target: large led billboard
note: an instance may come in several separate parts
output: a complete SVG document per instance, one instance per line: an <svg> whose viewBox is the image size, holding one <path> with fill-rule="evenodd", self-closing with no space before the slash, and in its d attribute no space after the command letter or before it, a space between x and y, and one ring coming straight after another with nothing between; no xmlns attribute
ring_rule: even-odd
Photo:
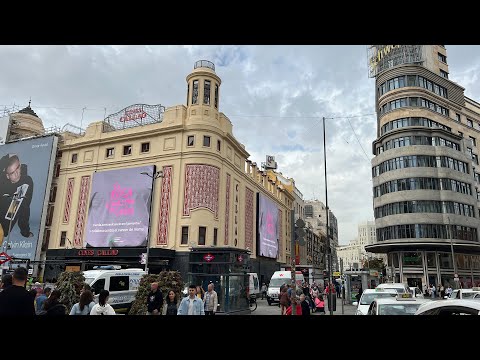
<svg viewBox="0 0 480 360"><path fill-rule="evenodd" d="M43 235L49 194L58 139L54 136L49 136L19 141L0 145L0 241L2 252L5 248L8 255L22 259L35 260Z"/></svg>
<svg viewBox="0 0 480 360"><path fill-rule="evenodd" d="M258 237L257 254L264 257L277 258L278 254L278 241L279 237L278 230L278 208L276 204L265 196L259 193L258 192L257 197Z"/></svg>
<svg viewBox="0 0 480 360"><path fill-rule="evenodd" d="M146 246L150 219L150 205L152 189L152 179L155 169L154 165L98 172L94 173L91 196L89 204L86 230L84 241L84 246L99 247L139 247Z"/></svg>
<svg viewBox="0 0 480 360"><path fill-rule="evenodd" d="M0 145L4 145L7 140L8 133L10 121L10 117L8 114L7 116L1 117L0 118Z"/></svg>

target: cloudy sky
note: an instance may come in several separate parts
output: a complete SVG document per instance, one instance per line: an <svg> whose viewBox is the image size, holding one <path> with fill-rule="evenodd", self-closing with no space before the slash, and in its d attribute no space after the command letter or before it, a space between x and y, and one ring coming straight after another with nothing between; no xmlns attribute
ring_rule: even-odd
<svg viewBox="0 0 480 360"><path fill-rule="evenodd" d="M371 145L376 135L376 118L374 104L374 79L368 79L366 46L341 46L0 46L0 100L1 108L10 107L14 104L25 107L31 97L33 110L43 119L45 127L70 123L83 127L129 105L137 103L155 104L160 103L166 107L186 103L186 75L190 73L196 60L206 59L215 63L217 74L222 78L220 108L232 121L236 138L245 145L252 161L263 162L266 154L276 156L280 171L285 175L294 178L305 199L325 200L322 117L333 118L326 120L328 189L329 205L338 220L340 244L346 244L357 236L357 224L373 219L371 174ZM478 79L480 63L480 46L447 46L450 79L466 88L465 95L480 102L480 83Z"/></svg>

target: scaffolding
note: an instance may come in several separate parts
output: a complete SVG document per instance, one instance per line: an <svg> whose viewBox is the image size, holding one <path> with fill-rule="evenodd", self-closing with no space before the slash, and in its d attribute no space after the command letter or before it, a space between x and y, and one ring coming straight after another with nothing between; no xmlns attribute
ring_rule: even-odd
<svg viewBox="0 0 480 360"><path fill-rule="evenodd" d="M378 76L381 73L391 68L399 65L416 63L421 64L424 60L423 45L369 45L367 48L367 57L369 73L370 78Z"/></svg>

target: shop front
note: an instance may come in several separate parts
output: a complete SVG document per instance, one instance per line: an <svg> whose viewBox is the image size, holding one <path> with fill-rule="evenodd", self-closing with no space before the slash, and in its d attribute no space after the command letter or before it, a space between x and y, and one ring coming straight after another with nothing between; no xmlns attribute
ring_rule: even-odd
<svg viewBox="0 0 480 360"><path fill-rule="evenodd" d="M116 265L121 266L121 268L144 268L145 265L141 264L142 254L146 254L146 248L142 247L136 248L99 248L89 247L81 249L53 249L47 250L45 264L44 281L55 282L61 272L66 271L77 271L92 270L95 266ZM175 250L159 249L150 249L149 260L149 273L158 273L164 269L168 270L171 262L175 255Z"/></svg>
<svg viewBox="0 0 480 360"><path fill-rule="evenodd" d="M248 273L250 269L250 257L247 251L239 249L211 247L213 248L193 248L189 254L189 271L187 275L187 285L193 284L200 286L206 291L209 283L213 283L218 296L218 305L217 313L228 314L250 314L247 296L248 280Z"/></svg>

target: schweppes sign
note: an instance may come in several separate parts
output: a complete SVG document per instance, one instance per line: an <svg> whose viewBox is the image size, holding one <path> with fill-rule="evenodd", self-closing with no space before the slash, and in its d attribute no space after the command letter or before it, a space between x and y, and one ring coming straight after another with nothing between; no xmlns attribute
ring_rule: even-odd
<svg viewBox="0 0 480 360"><path fill-rule="evenodd" d="M376 54L370 58L370 66L371 70L374 70L380 61L390 54L392 50L397 49L395 48L400 48L401 45L385 45L384 47L379 49L378 47L376 50Z"/></svg>

